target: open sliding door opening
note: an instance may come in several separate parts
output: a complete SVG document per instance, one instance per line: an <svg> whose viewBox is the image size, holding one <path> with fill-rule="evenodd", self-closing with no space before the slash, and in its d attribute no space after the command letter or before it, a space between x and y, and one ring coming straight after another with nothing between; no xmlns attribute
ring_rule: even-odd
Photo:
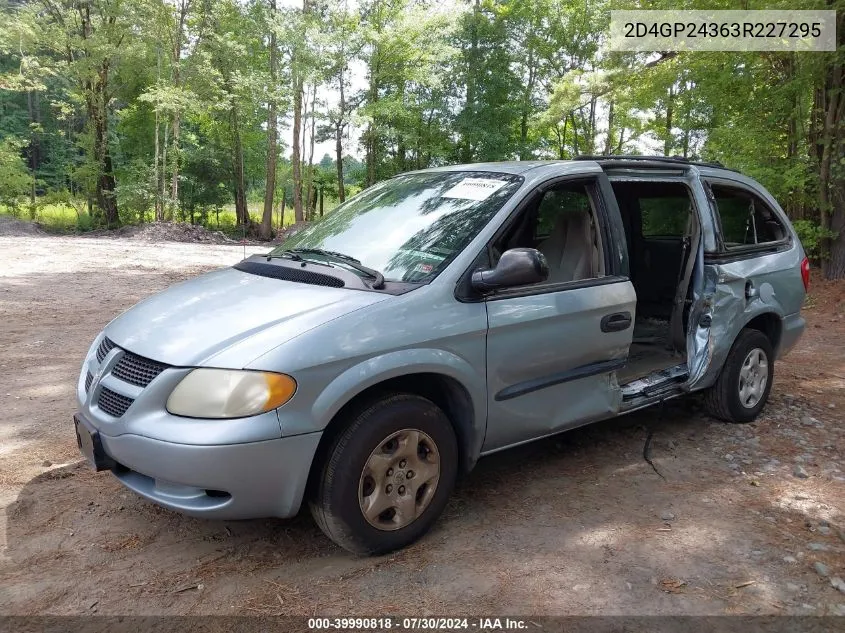
<svg viewBox="0 0 845 633"><path fill-rule="evenodd" d="M660 181L642 179L612 179L612 185L624 224L630 263L630 276L637 295L637 305L632 344L627 365L617 373L627 402L650 398L664 388L677 389L687 374L686 339L691 301L690 284L695 266L700 236L700 225L690 188L682 180Z"/></svg>

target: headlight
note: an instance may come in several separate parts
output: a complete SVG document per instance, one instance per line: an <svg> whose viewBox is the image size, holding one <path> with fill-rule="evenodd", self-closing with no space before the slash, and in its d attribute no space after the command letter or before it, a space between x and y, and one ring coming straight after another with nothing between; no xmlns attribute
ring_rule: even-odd
<svg viewBox="0 0 845 633"><path fill-rule="evenodd" d="M284 374L266 372L200 368L192 371L179 383L168 398L167 409L172 414L189 417L206 418L234 418L251 416L275 409L288 401L295 394L296 384L294 379Z"/></svg>

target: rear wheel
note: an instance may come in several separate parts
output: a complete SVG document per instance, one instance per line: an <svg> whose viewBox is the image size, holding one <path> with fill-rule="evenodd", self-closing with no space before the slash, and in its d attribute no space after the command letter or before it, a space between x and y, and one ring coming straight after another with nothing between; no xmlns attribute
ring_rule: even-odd
<svg viewBox="0 0 845 633"><path fill-rule="evenodd" d="M771 343L766 335L757 330L745 329L738 336L727 358L718 379L705 395L705 402L710 413L723 420L736 423L747 423L756 419L768 399L774 375L774 356Z"/></svg>
<svg viewBox="0 0 845 633"><path fill-rule="evenodd" d="M351 417L328 451L310 501L311 512L323 532L339 545L357 554L382 554L408 545L424 534L440 515L454 486L457 470L458 454L457 443L451 423L441 409L427 399L411 394L395 394L379 400Z"/></svg>

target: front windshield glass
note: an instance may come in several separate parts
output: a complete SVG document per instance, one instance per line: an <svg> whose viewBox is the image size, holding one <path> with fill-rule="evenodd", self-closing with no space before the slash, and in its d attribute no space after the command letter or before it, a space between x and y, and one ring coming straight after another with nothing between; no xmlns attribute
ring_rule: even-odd
<svg viewBox="0 0 845 633"><path fill-rule="evenodd" d="M486 172L430 172L402 175L368 188L336 209L319 222L293 235L271 252L272 256L293 249L319 249L343 254L359 260L362 265L382 272L388 281L418 282L436 275L465 247L520 186L522 178L514 175ZM332 259L331 264L344 265L341 259ZM313 256L303 253L304 258Z"/></svg>

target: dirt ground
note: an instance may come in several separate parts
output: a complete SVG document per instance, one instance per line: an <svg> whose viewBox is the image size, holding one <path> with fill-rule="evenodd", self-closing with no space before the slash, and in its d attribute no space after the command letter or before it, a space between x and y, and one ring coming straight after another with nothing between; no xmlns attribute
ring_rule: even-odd
<svg viewBox="0 0 845 633"><path fill-rule="evenodd" d="M71 422L77 376L88 344L112 317L148 295L209 268L233 264L244 255L243 247L33 235L0 238L0 614L329 614L466 615L845 614L845 545L845 426L845 286L814 281L806 312L809 328L799 348L777 365L771 400L757 424L730 426L704 416L696 397L672 403L665 412L645 411L483 459L475 471L463 481L434 530L414 546L387 557L354 558L324 538L306 512L291 521L210 522L189 518L155 507L123 489L111 476L90 472L78 454ZM654 432L650 455L662 478L642 458L648 428Z"/></svg>

